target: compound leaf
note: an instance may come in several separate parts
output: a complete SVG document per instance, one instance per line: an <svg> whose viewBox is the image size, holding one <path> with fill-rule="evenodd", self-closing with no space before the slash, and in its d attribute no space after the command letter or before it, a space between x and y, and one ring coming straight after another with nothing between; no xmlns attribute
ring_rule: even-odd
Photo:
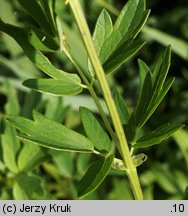
<svg viewBox="0 0 188 216"><path fill-rule="evenodd" d="M170 63L170 47L167 47L162 55L160 56L155 65L153 72L151 72L149 68L143 61L139 60L139 68L140 80L141 84L139 97L136 109L134 113L135 123L135 125L139 128L141 128L146 122L156 109L159 105L167 93L171 86L174 80L174 78L169 79L165 83L165 81L168 71Z"/></svg>
<svg viewBox="0 0 188 216"><path fill-rule="evenodd" d="M140 123L139 127L142 127L154 112L161 102L169 90L172 85L174 81L174 78L172 78L165 82L165 83L163 87L159 92L155 91L149 104L146 111L145 112L143 118Z"/></svg>
<svg viewBox="0 0 188 216"><path fill-rule="evenodd" d="M21 139L49 148L57 150L66 151L92 152L93 150L93 145L91 141L82 135L64 126L63 125L52 120L47 118L41 114L36 111L33 111L33 116L35 121L30 120L26 118L19 116L11 115L7 115L6 118L8 121L12 123L12 124L26 135L21 135L17 136Z"/></svg>
<svg viewBox="0 0 188 216"><path fill-rule="evenodd" d="M0 30L6 33L10 36L13 37L22 48L29 59L41 70L48 75L56 79L61 79L65 80L66 79L74 82L78 84L79 83L80 85L81 81L80 78L75 74L70 74L56 68L51 64L47 57L43 55L41 51L34 47L30 40L28 33L23 29L12 25L6 24L2 21L0 19Z"/></svg>
<svg viewBox="0 0 188 216"><path fill-rule="evenodd" d="M107 73L111 72L116 69L135 53L143 46L143 43L138 42L132 43L146 21L150 11L145 9L145 0L130 0L125 6L122 10L115 23L113 29L111 33L106 39L101 42L100 46L96 46L99 57L101 61L104 66L105 72ZM98 29L100 29L104 35L105 31L106 33L104 25L108 24L110 22L105 20L105 22L103 21L100 28L96 24L95 36Z"/></svg>

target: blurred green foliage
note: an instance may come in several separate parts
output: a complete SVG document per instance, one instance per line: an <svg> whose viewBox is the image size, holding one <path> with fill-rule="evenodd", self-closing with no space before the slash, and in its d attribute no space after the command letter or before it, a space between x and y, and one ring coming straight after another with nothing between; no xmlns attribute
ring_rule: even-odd
<svg viewBox="0 0 188 216"><path fill-rule="evenodd" d="M132 58L116 72L107 76L112 88L117 87L127 100L128 106L135 107L139 91L138 57L143 59L148 65L152 65L160 54L164 45L172 44L173 55L172 56L169 77L176 77L170 92L144 128L145 132L153 130L165 122L170 122L185 124L185 128L177 133L173 138L151 149L146 149L144 153L150 158L138 169L144 191L145 199L187 199L188 173L188 131L186 126L188 122L188 18L188 0L181 0L175 3L171 3L160 0L151 1L147 0L147 8L151 8L151 14L145 27L139 37L147 42L137 55ZM88 167L89 161L93 161L90 155L75 153L59 152L52 150L48 150L31 145L27 149L16 137L14 128L3 121L0 115L0 199L76 199L76 184ZM49 117L77 131L83 131L78 112L79 105L87 107L96 112L98 112L90 96L85 93L77 96L58 98L30 91L21 84L25 79L44 76L27 58L22 50L13 39L1 32L0 37L0 114L10 113L22 115L31 119L33 108ZM87 73L87 55L83 45L77 28L69 8L65 6L62 0L56 0L56 11L60 18L69 43L75 56L79 56L78 62L82 69ZM84 199L133 199L129 185L120 171L112 171L98 189ZM94 26L101 9L105 7L111 14L114 20L125 2L118 0L95 0L91 1L81 0L92 33ZM16 0L0 0L0 15L3 21L20 26L24 20L30 20L29 16L25 13ZM74 72L74 68L66 56L59 53L55 54L50 52L46 54L56 67ZM9 158L5 158L3 151L7 151L8 157L14 157L5 146L5 142L10 142L17 156L14 160L24 172L14 178L16 171L15 164L8 164ZM19 164L19 159L25 155L24 151L32 152L30 159L38 157L38 162L30 169L27 165L28 158L23 159L26 164ZM19 181L25 182L24 187L29 189L22 192ZM37 183L32 188L28 187L29 181Z"/></svg>

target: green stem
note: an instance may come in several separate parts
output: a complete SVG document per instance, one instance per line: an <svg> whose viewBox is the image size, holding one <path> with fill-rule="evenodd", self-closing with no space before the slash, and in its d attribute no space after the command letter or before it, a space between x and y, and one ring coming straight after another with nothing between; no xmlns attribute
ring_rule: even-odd
<svg viewBox="0 0 188 216"><path fill-rule="evenodd" d="M91 35L82 9L80 5L79 0L69 0L68 2L70 5L81 33L82 37L88 53L91 62L94 69L102 90L104 98L107 104L112 120L119 142L119 146L117 146L119 150L126 167L127 167L127 171L128 177L136 200L137 199L143 199L142 189L141 188L137 172L137 170L132 161L128 145L120 119L109 87L103 68L98 57L95 49L93 43Z"/></svg>
<svg viewBox="0 0 188 216"><path fill-rule="evenodd" d="M88 90L90 93L97 107L105 125L112 138L115 144L117 142L117 138L106 116L102 106L97 96L93 87L93 85L91 85L84 73L82 71L80 67L70 53L67 49L63 42L62 30L60 22L58 18L58 16L56 20L56 21L58 29L59 36L60 42L60 51L63 51L75 67L77 70L81 78L86 85Z"/></svg>

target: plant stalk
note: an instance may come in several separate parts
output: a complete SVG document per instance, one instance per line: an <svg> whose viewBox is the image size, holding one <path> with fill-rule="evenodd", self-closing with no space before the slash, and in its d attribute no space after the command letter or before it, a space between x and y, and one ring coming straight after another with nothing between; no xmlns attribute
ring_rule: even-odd
<svg viewBox="0 0 188 216"><path fill-rule="evenodd" d="M95 50L92 39L87 22L80 4L78 0L70 0L66 3L69 3L80 31L85 45L91 62L94 69L102 90L104 98L107 104L109 111L119 142L119 146L117 146L119 150L126 167L127 167L127 172L128 176L133 192L135 199L140 200L144 199L143 198L142 190L140 184L137 172L137 170L132 161L127 141L124 132L114 101L104 72L103 68Z"/></svg>

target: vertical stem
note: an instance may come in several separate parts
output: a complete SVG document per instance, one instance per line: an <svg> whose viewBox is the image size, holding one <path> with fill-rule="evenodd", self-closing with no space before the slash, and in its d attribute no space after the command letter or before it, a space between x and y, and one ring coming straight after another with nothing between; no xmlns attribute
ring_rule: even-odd
<svg viewBox="0 0 188 216"><path fill-rule="evenodd" d="M60 28L59 30L60 40L60 45L61 49L67 56L76 68L80 76L86 85L88 90L92 97L97 107L105 125L112 138L115 144L117 142L117 138L106 116L102 106L95 92L93 87L89 82L85 75L80 68L80 67L74 59L69 53L67 49L61 44L62 43L61 34L62 30ZM60 25L58 21L58 25ZM60 26L58 27L61 28Z"/></svg>
<svg viewBox="0 0 188 216"><path fill-rule="evenodd" d="M127 168L127 172L128 176L135 198L136 199L143 199L142 189L141 188L136 168L133 163L131 157L129 150L128 144L125 136L117 110L106 78L105 73L99 59L95 50L90 32L84 14L80 5L79 0L69 0L68 2L70 5L81 33L82 37L92 64L99 82L103 93L104 98L107 104L112 120L119 141L119 145L118 148L120 151L120 153L125 164Z"/></svg>

